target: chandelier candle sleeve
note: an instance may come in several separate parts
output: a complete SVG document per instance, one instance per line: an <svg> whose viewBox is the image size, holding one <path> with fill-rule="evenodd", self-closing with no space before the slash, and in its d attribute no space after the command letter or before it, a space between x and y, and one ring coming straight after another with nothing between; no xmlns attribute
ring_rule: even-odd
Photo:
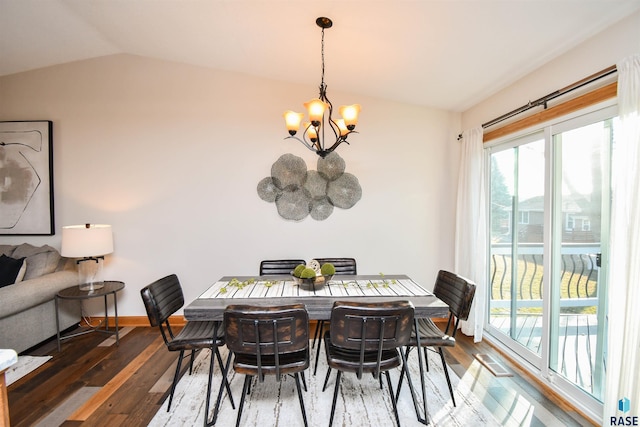
<svg viewBox="0 0 640 427"><path fill-rule="evenodd" d="M286 139L292 138L297 140L310 150L315 152L323 158L334 150L343 142L347 142L348 135L355 132L361 107L358 103L338 108L342 118L336 119L332 118L333 107L326 94L327 86L324 81L324 30L332 27L333 23L329 18L321 17L316 19L316 23L322 30L321 56L322 60L322 78L320 86L319 97L303 104L307 111L309 122L302 122L304 114L289 110L284 113L287 131L289 135ZM301 122L304 129L301 137L297 136Z"/></svg>

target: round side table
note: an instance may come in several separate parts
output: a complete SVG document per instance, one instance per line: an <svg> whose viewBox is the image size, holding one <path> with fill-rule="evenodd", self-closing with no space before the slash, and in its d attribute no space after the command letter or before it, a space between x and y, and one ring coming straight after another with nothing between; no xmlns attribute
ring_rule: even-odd
<svg viewBox="0 0 640 427"><path fill-rule="evenodd" d="M117 304L117 292L121 290L125 287L124 283L120 281L104 281L102 288L91 290L83 290L79 287L83 285L78 285L64 289L58 292L55 297L57 340L58 352L61 348L61 341L91 332L100 332L115 335L116 339L116 345L119 345L118 321ZM62 336L60 331L58 303L59 299L80 300L93 299L91 298L104 297L104 304L105 318L96 326L83 331ZM109 328L107 304L107 298L110 294L113 296L114 309L115 329L111 330ZM104 324L104 329L99 328Z"/></svg>

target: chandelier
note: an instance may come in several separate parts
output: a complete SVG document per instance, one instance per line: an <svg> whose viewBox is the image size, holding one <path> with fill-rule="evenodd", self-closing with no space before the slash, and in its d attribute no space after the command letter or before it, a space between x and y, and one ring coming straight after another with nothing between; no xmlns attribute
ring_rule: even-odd
<svg viewBox="0 0 640 427"><path fill-rule="evenodd" d="M331 19L324 17L316 18L316 23L322 30L321 56L322 60L322 78L319 90L319 97L303 104L308 111L309 121L302 123L303 132L301 138L296 135L300 127L304 114L289 110L284 113L285 121L289 136L284 139L292 138L297 140L310 150L315 152L323 158L334 150L342 143L347 141L347 137L352 133L358 133L354 131L361 108L359 104L340 106L339 111L342 118L336 120L332 119L333 107L326 94L327 87L324 81L324 30L333 26ZM327 128L332 131L328 133Z"/></svg>

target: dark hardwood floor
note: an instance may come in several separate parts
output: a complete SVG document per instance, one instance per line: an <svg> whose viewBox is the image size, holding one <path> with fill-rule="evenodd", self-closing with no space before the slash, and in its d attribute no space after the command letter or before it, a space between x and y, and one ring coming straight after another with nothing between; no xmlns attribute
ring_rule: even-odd
<svg viewBox="0 0 640 427"><path fill-rule="evenodd" d="M31 355L51 355L52 359L41 367L8 387L9 408L12 426L130 426L146 426L161 406L169 391L177 354L167 351L157 329L148 327L127 327L122 330L119 347L115 345L115 339L96 332L64 341L61 353L57 352L55 339L25 353ZM593 425L507 360L490 345L485 342L474 344L472 339L459 333L456 348L446 350L447 361L459 377L473 375L473 382L477 383L480 400L493 412L497 419L511 425ZM495 377L474 358L475 353L491 354L515 374L511 377ZM522 399L530 403L522 405Z"/></svg>

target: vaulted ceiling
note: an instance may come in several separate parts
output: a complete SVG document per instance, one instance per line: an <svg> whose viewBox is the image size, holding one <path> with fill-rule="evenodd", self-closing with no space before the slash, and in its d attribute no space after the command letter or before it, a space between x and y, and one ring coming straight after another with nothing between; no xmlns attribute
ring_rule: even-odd
<svg viewBox="0 0 640 427"><path fill-rule="evenodd" d="M335 24L325 32L325 81L331 89L455 111L465 110L640 8L640 0L501 0L454 1L356 0L329 1L313 0L0 0L0 76L47 66L111 54L125 53L310 85L315 93L321 75L320 30L314 22L318 16L329 16Z"/></svg>

